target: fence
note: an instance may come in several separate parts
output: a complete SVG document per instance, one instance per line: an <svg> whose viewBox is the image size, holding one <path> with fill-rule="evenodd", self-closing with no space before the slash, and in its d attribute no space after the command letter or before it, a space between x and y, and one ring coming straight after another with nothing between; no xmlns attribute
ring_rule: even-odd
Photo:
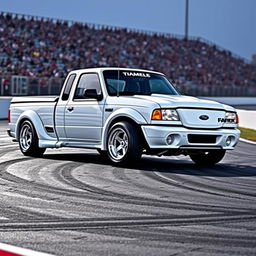
<svg viewBox="0 0 256 256"><path fill-rule="evenodd" d="M64 79L60 78L44 78L46 77L40 78L35 77L17 76L0 76L0 96L20 96L53 95L59 95Z"/></svg>
<svg viewBox="0 0 256 256"><path fill-rule="evenodd" d="M0 76L0 96L18 96L55 95L59 95L61 90L64 79L60 78L45 78L47 77L40 78L36 77L16 76ZM209 85L176 85L177 89L183 94L195 96L199 96L216 97L218 96L223 97L252 97L256 96L256 87L244 86L237 86L229 85L225 86Z"/></svg>
<svg viewBox="0 0 256 256"><path fill-rule="evenodd" d="M238 86L228 85L224 86L216 85L194 85L192 86L184 85L177 86L178 89L182 94L194 96L217 97L255 97L256 95L256 87L248 86Z"/></svg>

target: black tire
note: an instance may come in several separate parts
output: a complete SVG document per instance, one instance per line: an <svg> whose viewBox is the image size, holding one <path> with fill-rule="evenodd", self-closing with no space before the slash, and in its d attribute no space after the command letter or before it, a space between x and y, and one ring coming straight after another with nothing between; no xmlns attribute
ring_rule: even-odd
<svg viewBox="0 0 256 256"><path fill-rule="evenodd" d="M33 125L30 121L26 120L21 124L19 132L19 143L20 149L23 154L27 156L39 157L43 155L46 149L47 148L39 148L38 143L38 137L35 129Z"/></svg>
<svg viewBox="0 0 256 256"><path fill-rule="evenodd" d="M190 158L194 161L193 162L197 164L197 165L208 166L214 165L222 160L225 154L226 150L212 150L208 152L203 152L195 154L190 154Z"/></svg>
<svg viewBox="0 0 256 256"><path fill-rule="evenodd" d="M142 152L141 140L139 136L139 133L136 127L130 123L126 121L122 121L115 124L111 127L108 133L107 142L107 153L108 157L113 163L118 164L133 164L137 162L141 158ZM116 149L121 148L120 151Z"/></svg>

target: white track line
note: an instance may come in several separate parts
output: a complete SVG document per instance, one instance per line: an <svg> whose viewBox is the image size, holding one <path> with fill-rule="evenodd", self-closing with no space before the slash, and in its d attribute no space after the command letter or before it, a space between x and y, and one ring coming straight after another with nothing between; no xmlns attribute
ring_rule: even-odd
<svg viewBox="0 0 256 256"><path fill-rule="evenodd" d="M38 252L31 250L18 247L2 243L0 243L0 250L5 251L7 253L13 253L17 255L24 256L54 256L46 253Z"/></svg>
<svg viewBox="0 0 256 256"><path fill-rule="evenodd" d="M243 142L256 145L256 142L252 141L242 138L238 139Z"/></svg>

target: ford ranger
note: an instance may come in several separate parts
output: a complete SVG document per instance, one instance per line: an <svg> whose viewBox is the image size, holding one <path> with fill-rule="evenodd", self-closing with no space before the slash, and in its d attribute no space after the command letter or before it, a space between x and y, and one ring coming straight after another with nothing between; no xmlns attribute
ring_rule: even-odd
<svg viewBox="0 0 256 256"><path fill-rule="evenodd" d="M74 147L96 149L99 153L108 157L112 162L121 164L134 162L140 158L142 154L156 155L160 156L164 155L168 156L181 154L188 155L197 164L213 165L221 161L225 154L226 150L233 150L238 141L240 134L238 128L238 117L236 111L233 107L215 102L181 95L162 73L138 69L110 68L92 68L72 71L68 75L63 86L59 97L16 97L12 99L9 111L9 127L8 134L18 141L21 152L28 156L41 156L47 148Z"/></svg>

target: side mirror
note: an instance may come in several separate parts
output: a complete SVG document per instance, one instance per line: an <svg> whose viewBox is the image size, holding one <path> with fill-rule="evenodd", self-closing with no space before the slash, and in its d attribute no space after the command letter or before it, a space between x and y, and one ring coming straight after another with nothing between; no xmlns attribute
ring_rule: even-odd
<svg viewBox="0 0 256 256"><path fill-rule="evenodd" d="M102 94L97 94L97 90L95 89L85 89L84 92L84 97L86 98L90 98L98 100L102 100L103 98Z"/></svg>

